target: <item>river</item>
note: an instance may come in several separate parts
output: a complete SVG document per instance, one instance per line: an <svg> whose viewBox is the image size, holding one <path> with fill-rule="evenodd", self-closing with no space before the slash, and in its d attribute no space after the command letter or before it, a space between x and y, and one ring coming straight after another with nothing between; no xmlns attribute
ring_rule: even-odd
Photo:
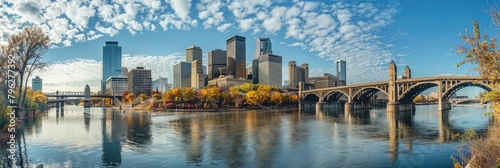
<svg viewBox="0 0 500 168"><path fill-rule="evenodd" d="M32 167L43 165L47 167L201 167L423 167L452 167L450 156L454 153L458 142L453 135L471 128L478 130L486 130L491 117L481 115L490 109L473 107L454 107L450 111L439 112L436 105L417 106L415 112L386 113L384 109L359 110L351 112L333 109L317 110L313 109L284 111L280 110L250 110L246 111L194 113L164 112L123 112L99 108L84 109L80 107L66 106L63 112L58 112L54 109L39 115L34 119L28 120L23 128L19 129L16 138L21 145L16 146L17 164ZM1 165L8 166L7 146L3 145L0 152L2 156Z"/></svg>

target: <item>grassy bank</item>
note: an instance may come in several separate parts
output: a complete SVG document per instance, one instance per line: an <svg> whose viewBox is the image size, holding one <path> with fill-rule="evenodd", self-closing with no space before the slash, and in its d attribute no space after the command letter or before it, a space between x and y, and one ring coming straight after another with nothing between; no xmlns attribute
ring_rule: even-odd
<svg viewBox="0 0 500 168"><path fill-rule="evenodd" d="M487 131L483 136L478 136L474 130L468 130L465 134L461 135L462 142L458 149L460 158L457 159L453 158L454 162L454 167L457 168L469 167L472 168L495 167L500 168L500 114L495 114L494 118L494 122L489 127Z"/></svg>

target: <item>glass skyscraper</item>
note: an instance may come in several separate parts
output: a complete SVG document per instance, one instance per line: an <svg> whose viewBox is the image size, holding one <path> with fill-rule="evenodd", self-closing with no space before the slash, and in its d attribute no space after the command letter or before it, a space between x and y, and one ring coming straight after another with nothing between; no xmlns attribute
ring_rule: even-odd
<svg viewBox="0 0 500 168"><path fill-rule="evenodd" d="M346 84L346 61L345 59L343 60L338 60L336 61L337 71L337 77L342 81L345 86Z"/></svg>
<svg viewBox="0 0 500 168"><path fill-rule="evenodd" d="M227 40L226 39L227 67L227 74L229 75L233 75L233 77L237 79L240 78L246 78L246 44L245 37L235 35Z"/></svg>
<svg viewBox="0 0 500 168"><path fill-rule="evenodd" d="M36 76L36 77L32 79L32 90L35 91L42 90L42 79L38 76Z"/></svg>
<svg viewBox="0 0 500 168"><path fill-rule="evenodd" d="M114 41L106 41L104 48L103 46L102 62L103 66L102 70L101 91L101 93L105 93L106 89L106 81L109 77L114 76L118 76L122 75L122 49L119 45L118 47L118 42Z"/></svg>
<svg viewBox="0 0 500 168"><path fill-rule="evenodd" d="M268 38L258 38L256 42L256 48L254 54L254 59L258 59L259 56L266 54L272 54L272 44L270 39Z"/></svg>
<svg viewBox="0 0 500 168"><path fill-rule="evenodd" d="M174 88L187 87L191 87L191 68L192 70L191 63L189 62L181 62L179 63L174 65L173 70L173 78Z"/></svg>

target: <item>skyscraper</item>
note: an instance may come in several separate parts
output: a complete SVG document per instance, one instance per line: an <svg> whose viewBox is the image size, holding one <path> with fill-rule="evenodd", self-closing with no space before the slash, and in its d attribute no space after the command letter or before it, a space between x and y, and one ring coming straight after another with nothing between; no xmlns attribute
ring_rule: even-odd
<svg viewBox="0 0 500 168"><path fill-rule="evenodd" d="M186 48L186 62L193 62L195 60L200 60L201 63L202 57L202 49L200 47L196 46L190 46Z"/></svg>
<svg viewBox="0 0 500 168"><path fill-rule="evenodd" d="M275 86L279 88L283 87L282 86L282 57L277 55L269 54L264 54L259 57L259 63L258 67L259 75L259 83L262 84Z"/></svg>
<svg viewBox="0 0 500 168"><path fill-rule="evenodd" d="M254 54L254 59L258 59L259 56L266 54L272 54L272 44L270 39L268 38L258 38L256 42L256 48Z"/></svg>
<svg viewBox="0 0 500 168"><path fill-rule="evenodd" d="M202 68L202 64L200 60L196 59L192 62L191 63L191 87L197 89L199 89L205 86L203 69Z"/></svg>
<svg viewBox="0 0 500 168"><path fill-rule="evenodd" d="M256 42L256 47L254 53L254 58L252 61L252 82L255 84L260 83L259 78L259 57L266 54L272 54L272 49L271 40L268 38L258 38Z"/></svg>
<svg viewBox="0 0 500 168"><path fill-rule="evenodd" d="M288 70L289 72L289 88L298 88L298 84L300 81L305 82L309 82L309 70L307 62L298 67L296 66L296 62L292 60L292 61L289 62L289 66Z"/></svg>
<svg viewBox="0 0 500 168"><path fill-rule="evenodd" d="M164 92L168 90L167 86L168 82L168 79L164 77L159 76L161 77L157 78L159 79L153 80L152 85L152 89L154 90L158 89L159 91Z"/></svg>
<svg viewBox="0 0 500 168"><path fill-rule="evenodd" d="M106 41L104 46L102 50L102 70L101 89L101 93L104 93L106 90L106 81L109 77L114 76L118 76L122 75L122 49L119 45L118 47L118 42L114 41Z"/></svg>
<svg viewBox="0 0 500 168"><path fill-rule="evenodd" d="M133 93L137 96L141 95L139 94L144 94L148 96L151 96L152 88L151 90L152 85L151 70L149 69L144 69L144 67L138 67L134 69L133 69L129 72L128 73L128 89L129 93Z"/></svg>
<svg viewBox="0 0 500 168"><path fill-rule="evenodd" d="M36 77L32 79L32 90L35 91L42 90L42 79L38 76L36 76Z"/></svg>
<svg viewBox="0 0 500 168"><path fill-rule="evenodd" d="M235 79L236 78L246 78L246 44L245 37L235 35L227 40L226 42L227 58L227 74L229 75L233 75Z"/></svg>
<svg viewBox="0 0 500 168"><path fill-rule="evenodd" d="M191 63L189 62L181 62L173 66L173 72L174 88L187 87L191 87Z"/></svg>
<svg viewBox="0 0 500 168"><path fill-rule="evenodd" d="M221 75L219 69L227 66L227 54L225 50L215 49L217 50L210 51L208 54L208 79L211 80L215 78L217 78Z"/></svg>
<svg viewBox="0 0 500 168"><path fill-rule="evenodd" d="M337 71L337 77L342 81L345 86L346 84L346 61L345 59L343 60L338 60L336 61Z"/></svg>
<svg viewBox="0 0 500 168"><path fill-rule="evenodd" d="M127 76L111 76L113 77L109 77L106 81L106 94L112 95L115 96L122 96L125 90L126 91L128 88L128 81Z"/></svg>

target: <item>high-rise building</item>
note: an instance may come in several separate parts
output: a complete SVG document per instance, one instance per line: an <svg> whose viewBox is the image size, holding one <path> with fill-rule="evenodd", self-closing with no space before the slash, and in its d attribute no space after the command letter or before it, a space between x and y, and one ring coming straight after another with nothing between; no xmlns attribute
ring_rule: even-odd
<svg viewBox="0 0 500 168"><path fill-rule="evenodd" d="M264 54L259 57L259 67L258 65L259 76L258 76L260 85L261 84L270 85L280 88L282 87L282 57L277 55L269 54Z"/></svg>
<svg viewBox="0 0 500 168"><path fill-rule="evenodd" d="M201 63L202 57L202 49L200 47L196 46L190 46L186 48L186 62L193 62L195 60L200 60Z"/></svg>
<svg viewBox="0 0 500 168"><path fill-rule="evenodd" d="M225 50L215 49L217 50L210 51L208 54L208 80L213 80L211 79L217 78L221 75L220 72L220 68L223 68L227 66L227 54Z"/></svg>
<svg viewBox="0 0 500 168"><path fill-rule="evenodd" d="M152 89L151 84L152 86L151 70L149 69L144 69L144 67L138 67L128 72L128 91L129 93L133 93L137 96L141 95L139 94L144 94L148 96L151 96Z"/></svg>
<svg viewBox="0 0 500 168"><path fill-rule="evenodd" d="M203 70L202 66L202 62L199 60L194 60L191 64L191 86L192 88L199 89L205 86Z"/></svg>
<svg viewBox="0 0 500 168"><path fill-rule="evenodd" d="M128 75L128 68L126 67L122 67L122 75L123 77L127 77Z"/></svg>
<svg viewBox="0 0 500 168"><path fill-rule="evenodd" d="M122 75L122 49L119 45L118 47L118 42L114 41L106 41L105 44L102 49L102 70L101 89L101 93L104 93L106 90L106 81L109 77L114 76L118 76Z"/></svg>
<svg viewBox="0 0 500 168"><path fill-rule="evenodd" d="M128 89L128 79L127 77L119 76L110 76L106 81L106 94L108 94L114 96L122 96L124 92Z"/></svg>
<svg viewBox="0 0 500 168"><path fill-rule="evenodd" d="M289 62L289 66L288 70L289 76L289 88L299 88L298 83L301 81L306 83L309 82L309 68L307 63L302 64L301 66L297 67L296 62L292 60L292 61Z"/></svg>
<svg viewBox="0 0 500 168"><path fill-rule="evenodd" d="M259 57L266 54L272 54L272 49L271 40L268 38L258 38L256 42L256 47L254 53L254 57L252 61L252 80L254 84L260 83L259 78L259 68L258 70L259 64Z"/></svg>
<svg viewBox="0 0 500 168"><path fill-rule="evenodd" d="M229 75L233 75L235 79L242 78L246 78L246 44L245 37L235 35L227 40L226 42L227 58L227 74Z"/></svg>
<svg viewBox="0 0 500 168"><path fill-rule="evenodd" d="M159 79L153 80L152 85L152 89L154 90L158 89L159 91L164 92L168 90L167 86L168 82L168 79L164 77L159 76L161 77L157 78Z"/></svg>
<svg viewBox="0 0 500 168"><path fill-rule="evenodd" d="M256 48L254 54L254 59L259 59L259 56L266 54L272 54L272 47L271 40L268 38L258 38L256 42Z"/></svg>
<svg viewBox="0 0 500 168"><path fill-rule="evenodd" d="M337 77L342 81L344 85L347 83L346 80L346 61L345 59L343 60L338 60L336 61L337 71Z"/></svg>
<svg viewBox="0 0 500 168"><path fill-rule="evenodd" d="M173 66L173 72L174 88L187 87L191 87L191 62L181 62Z"/></svg>
<svg viewBox="0 0 500 168"><path fill-rule="evenodd" d="M42 83L43 85L42 79L38 76L36 76L36 77L32 79L32 90L34 91L38 91L38 90L42 91Z"/></svg>

